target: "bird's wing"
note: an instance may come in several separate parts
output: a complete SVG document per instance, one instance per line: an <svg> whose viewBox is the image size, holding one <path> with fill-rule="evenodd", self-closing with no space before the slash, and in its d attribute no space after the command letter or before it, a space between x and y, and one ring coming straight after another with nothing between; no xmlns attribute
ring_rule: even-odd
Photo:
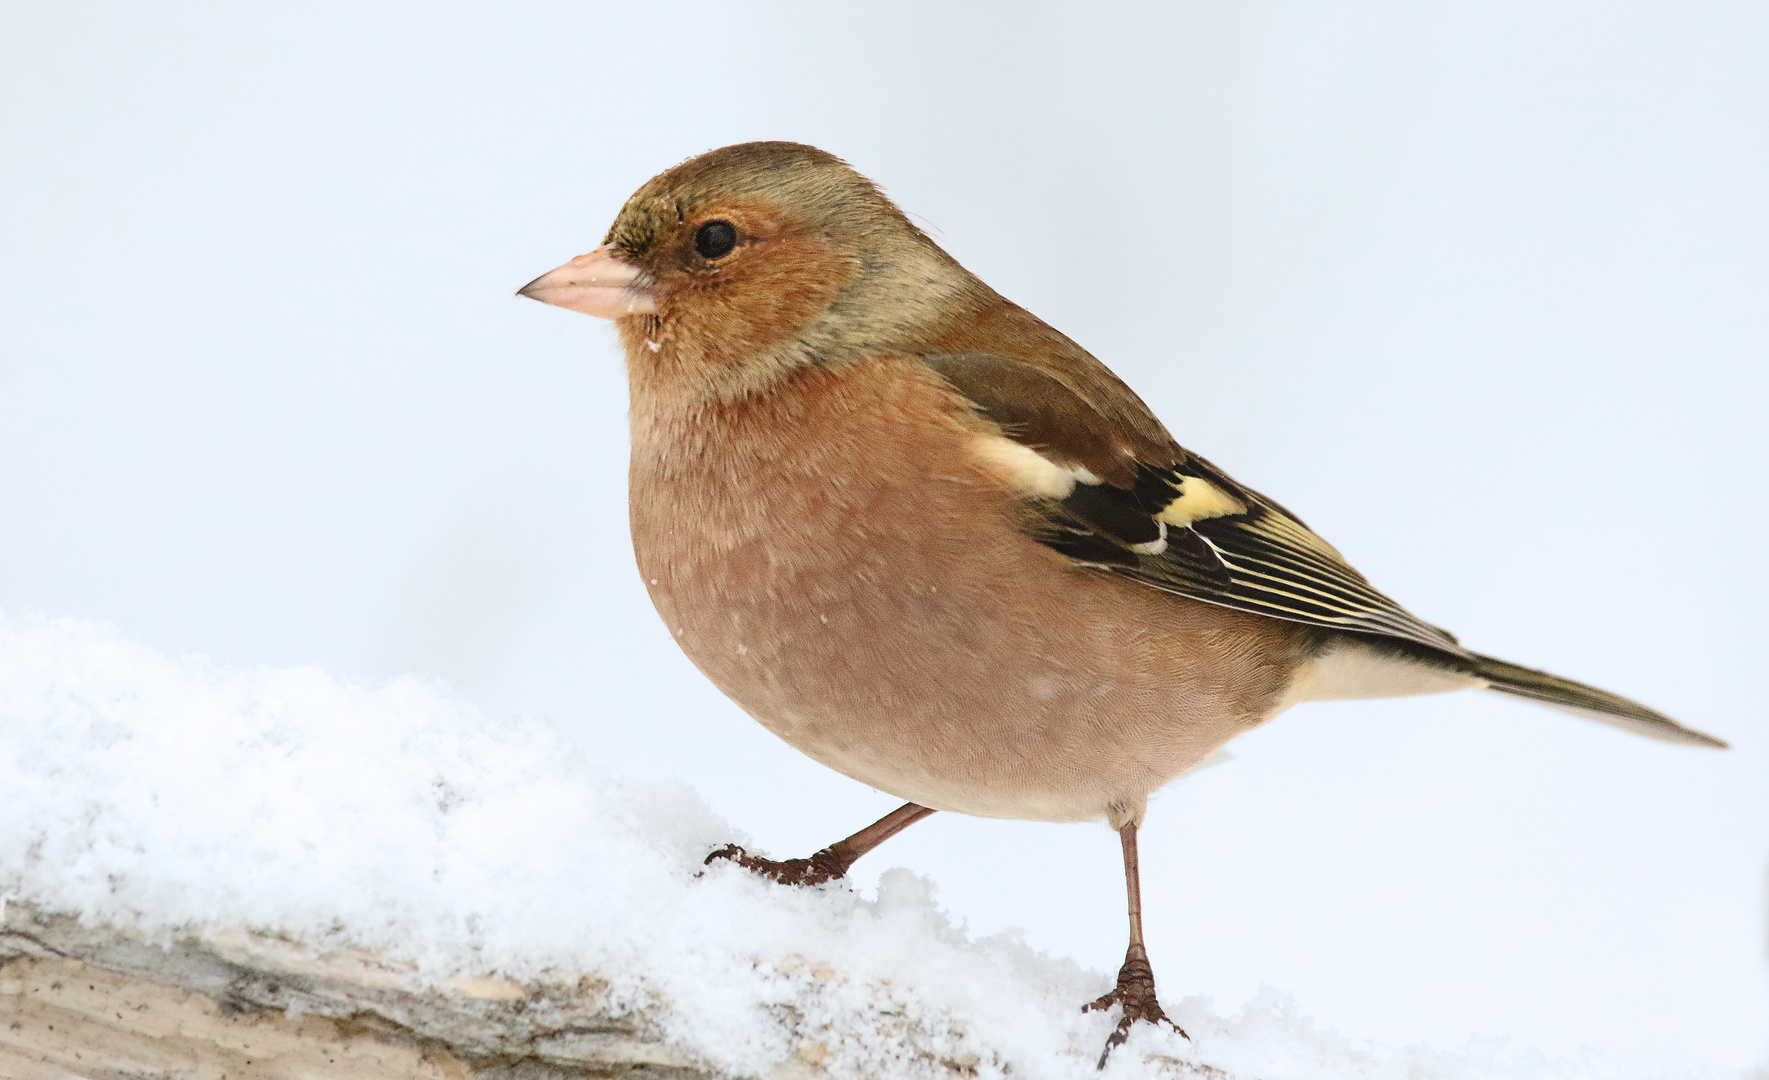
<svg viewBox="0 0 1769 1080"><path fill-rule="evenodd" d="M1048 368L987 353L970 352L923 357L979 414L996 424L1017 455L1032 450L1038 460L1002 455L1003 462L1033 463L1027 492L1038 511L1034 532L1040 541L1079 562L1100 566L1154 587L1229 608L1307 624L1398 639L1465 659L1471 656L1452 635L1417 618L1375 588L1330 545L1279 504L1238 483L1209 462L1179 447L1126 387L1110 402L1093 402Z"/></svg>

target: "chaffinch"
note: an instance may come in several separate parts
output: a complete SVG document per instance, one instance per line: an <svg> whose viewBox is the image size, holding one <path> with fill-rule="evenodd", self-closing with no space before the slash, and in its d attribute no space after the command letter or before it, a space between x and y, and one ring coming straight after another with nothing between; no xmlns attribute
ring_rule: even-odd
<svg viewBox="0 0 1769 1080"><path fill-rule="evenodd" d="M757 142L715 150L661 173L629 198L600 247L529 283L521 295L616 321L631 388L630 518L638 569L671 635L700 670L755 719L806 755L908 803L877 823L805 859L770 861L732 846L713 853L785 883L813 884L841 876L862 853L935 810L1053 822L1105 819L1122 838L1131 938L1115 989L1086 1008L1123 1010L1107 1054L1137 1021L1165 1023L1142 939L1135 836L1149 795L1238 736L1304 700L1401 696L1479 687L1535 701L1666 741L1721 748L1725 744L1616 694L1472 652L1379 592L1295 515L1178 445L1143 402L1094 356L963 269L864 177L830 154L790 142Z"/></svg>

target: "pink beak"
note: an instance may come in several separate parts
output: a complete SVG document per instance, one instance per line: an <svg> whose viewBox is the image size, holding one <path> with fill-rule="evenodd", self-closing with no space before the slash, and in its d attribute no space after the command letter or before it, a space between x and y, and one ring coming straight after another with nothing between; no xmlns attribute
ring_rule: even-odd
<svg viewBox="0 0 1769 1080"><path fill-rule="evenodd" d="M613 245L604 245L565 264L535 279L519 290L518 294L553 305L608 319L656 312L655 300L651 292L637 285L641 271L622 260Z"/></svg>

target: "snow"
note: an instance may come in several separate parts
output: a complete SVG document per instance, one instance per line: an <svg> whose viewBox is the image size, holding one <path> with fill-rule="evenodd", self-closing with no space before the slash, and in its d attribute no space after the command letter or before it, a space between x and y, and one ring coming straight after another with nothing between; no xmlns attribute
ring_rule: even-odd
<svg viewBox="0 0 1769 1080"><path fill-rule="evenodd" d="M1127 1078L1184 1074L1180 1061L1265 1080L1317 1077L1608 1077L1622 1074L1605 1060L1553 1061L1497 1043L1452 1052L1371 1048L1314 1027L1284 995L1269 990L1233 1015L1217 1016L1207 998L1168 1002L1194 1041L1143 1028L1100 1075L1092 1067L1113 1020L1077 1008L1108 988L1108 975L1030 949L1012 936L973 937L942 913L931 881L889 870L871 899L837 885L800 891L767 884L728 864L703 869L706 852L742 836L684 786L624 783L619 766L567 741L546 718L487 716L443 683L412 677L362 684L310 667L227 670L198 657L168 657L97 623L37 616L0 617L0 894L149 933L245 926L324 946L353 944L412 962L436 982L458 973L530 978L550 968L593 972L607 983L608 1008L638 1018L707 1066L734 1075L765 1075L814 1042L829 1048L822 1066L835 1076L902 1077L949 1075L940 1062L974 1063L978 1076Z"/></svg>

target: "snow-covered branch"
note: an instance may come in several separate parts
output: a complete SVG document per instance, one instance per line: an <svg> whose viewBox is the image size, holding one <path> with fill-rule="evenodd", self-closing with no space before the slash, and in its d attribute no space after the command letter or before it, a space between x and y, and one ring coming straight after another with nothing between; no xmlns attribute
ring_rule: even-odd
<svg viewBox="0 0 1769 1080"><path fill-rule="evenodd" d="M744 839L685 787L619 781L541 720L485 716L444 686L411 678L364 686L312 669L222 670L198 658L169 658L87 622L0 616L0 895L10 896L0 937L0 1074L9 1078L430 1077L702 1076L952 1080L957 1077L1088 1078L1115 1018L1077 1008L1106 990L1109 976L1034 951L1012 936L973 937L949 921L924 878L890 869L870 899L836 883L809 890L774 886L729 863L702 865L710 849ZM1315 1029L1272 993L1224 1019L1202 998L1167 1002L1194 1041L1145 1027L1111 1058L1106 1079L1257 1076L1264 1080L1352 1075L1437 1080L1476 1076L1582 1075L1555 1064L1359 1048Z"/></svg>

